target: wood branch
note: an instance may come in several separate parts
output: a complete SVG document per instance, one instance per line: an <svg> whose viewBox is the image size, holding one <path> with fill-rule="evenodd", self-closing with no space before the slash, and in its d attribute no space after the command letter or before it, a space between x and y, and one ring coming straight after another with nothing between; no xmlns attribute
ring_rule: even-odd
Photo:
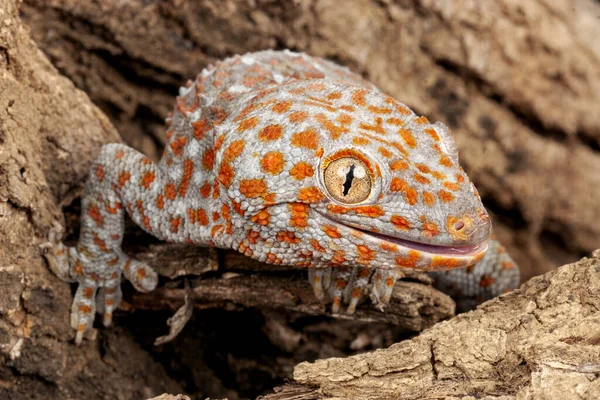
<svg viewBox="0 0 600 400"><path fill-rule="evenodd" d="M600 398L600 250L596 250L593 256L530 280L518 290L485 303L476 310L435 326L413 339L396 344L388 348L345 358L333 358L298 364L294 370L295 382L261 398L265 400L324 399L441 398L471 396L504 396L508 399L519 398L561 398L571 392L574 398Z"/></svg>
<svg viewBox="0 0 600 400"><path fill-rule="evenodd" d="M238 253L226 251L217 252L213 249L167 244L157 244L135 254L135 257L147 262L162 275L175 276L187 275L192 281L193 303L195 307L203 309L233 304L242 306L284 310L304 313L308 315L325 315L340 319L355 320L366 322L381 322L400 326L410 332L419 332L441 320L454 316L455 306L454 301L448 296L430 286L431 281L426 275L407 272L407 276L411 281L398 280L390 302L383 312L373 307L368 300L352 315L343 313L331 314L329 302L320 302L314 295L304 271L257 262ZM162 287L148 293L131 292L125 297L129 304L137 309L157 310L164 309L175 310L183 306L185 297L185 288ZM201 275L209 271L213 272L217 270L217 258L220 259L220 276L203 279L194 279L194 275Z"/></svg>

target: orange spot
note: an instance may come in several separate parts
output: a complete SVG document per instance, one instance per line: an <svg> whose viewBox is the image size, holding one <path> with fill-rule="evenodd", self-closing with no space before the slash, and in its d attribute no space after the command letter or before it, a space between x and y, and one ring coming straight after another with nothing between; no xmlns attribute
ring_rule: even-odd
<svg viewBox="0 0 600 400"><path fill-rule="evenodd" d="M479 285L481 287L488 287L492 285L494 283L494 279L491 277L487 275L483 275L480 280Z"/></svg>
<svg viewBox="0 0 600 400"><path fill-rule="evenodd" d="M256 223L264 226L269 224L270 219L270 215L267 209L264 209L252 216L251 220Z"/></svg>
<svg viewBox="0 0 600 400"><path fill-rule="evenodd" d="M170 146L173 154L177 156L181 156L182 155L184 150L187 143L187 137L180 135L179 134L170 144Z"/></svg>
<svg viewBox="0 0 600 400"><path fill-rule="evenodd" d="M428 124L429 122L427 118L423 116L416 118L413 122L417 124L422 124L420 125Z"/></svg>
<svg viewBox="0 0 600 400"><path fill-rule="evenodd" d="M145 215L145 213L142 200L138 200L136 204L137 207L140 215L142 218L142 222L144 226L148 231L152 231L150 224L150 219L149 217Z"/></svg>
<svg viewBox="0 0 600 400"><path fill-rule="evenodd" d="M289 117L290 121L296 123L304 121L308 116L308 113L303 111L297 111L292 113L291 113Z"/></svg>
<svg viewBox="0 0 600 400"><path fill-rule="evenodd" d="M451 182L444 182L443 185L446 188L453 191L458 191L460 188L458 184Z"/></svg>
<svg viewBox="0 0 600 400"><path fill-rule="evenodd" d="M393 215L390 220L393 225L398 229L407 231L410 230L410 223L403 217L399 215Z"/></svg>
<svg viewBox="0 0 600 400"><path fill-rule="evenodd" d="M223 158L226 163L230 162L236 159L242 152L245 146L245 141L243 140L239 140L232 142L227 148L224 153Z"/></svg>
<svg viewBox="0 0 600 400"><path fill-rule="evenodd" d="M208 170L212 170L214 165L215 157L215 152L212 148L208 148L204 153L202 159L202 164L204 168Z"/></svg>
<svg viewBox="0 0 600 400"><path fill-rule="evenodd" d="M207 182L206 181L200 189L200 193L202 197L207 198L209 197L212 189L212 186Z"/></svg>
<svg viewBox="0 0 600 400"><path fill-rule="evenodd" d="M444 154L443 154L440 156L439 163L442 165L449 168L453 166L453 164L449 157Z"/></svg>
<svg viewBox="0 0 600 400"><path fill-rule="evenodd" d="M327 95L326 98L329 100L334 100L339 99L343 96L342 95L338 90Z"/></svg>
<svg viewBox="0 0 600 400"><path fill-rule="evenodd" d="M90 217L95 221L98 226L103 226L104 222L103 216L101 215L100 210L96 204L91 204L93 205L90 205L87 212Z"/></svg>
<svg viewBox="0 0 600 400"><path fill-rule="evenodd" d="M189 183L192 177L194 166L193 162L189 159L185 159L184 162L183 175L182 180L180 184L179 193L181 197L185 197Z"/></svg>
<svg viewBox="0 0 600 400"><path fill-rule="evenodd" d="M423 164L417 163L419 164L415 164L415 165L420 172L425 173L430 173L430 171L431 171L429 167Z"/></svg>
<svg viewBox="0 0 600 400"><path fill-rule="evenodd" d="M327 235L332 238L341 238L342 236L338 229L334 226L329 225L325 225L322 227L322 231Z"/></svg>
<svg viewBox="0 0 600 400"><path fill-rule="evenodd" d="M326 249L322 246L319 243L316 239L311 239L310 242L310 244L313 249L322 253L326 252Z"/></svg>
<svg viewBox="0 0 600 400"><path fill-rule="evenodd" d="M375 120L375 124L366 124L368 123L361 122L358 127L359 129L363 129L368 131L372 131L382 135L385 135L386 133L385 129L382 124L383 122L382 118L378 117Z"/></svg>
<svg viewBox="0 0 600 400"><path fill-rule="evenodd" d="M170 228L171 232L176 233L179 231L179 228L181 221L180 217L175 217L177 218L172 218L170 224Z"/></svg>
<svg viewBox="0 0 600 400"><path fill-rule="evenodd" d="M283 101L276 103L272 106L272 111L276 113L284 113L288 111L291 108L292 102L288 100L289 101Z"/></svg>
<svg viewBox="0 0 600 400"><path fill-rule="evenodd" d="M410 130L404 129L400 129L398 132L408 147L413 148L417 147L416 146L416 141L413 135Z"/></svg>
<svg viewBox="0 0 600 400"><path fill-rule="evenodd" d="M316 114L315 118L330 134L333 139L337 139L343 134L349 132L348 128L344 126L338 126L327 118L324 114Z"/></svg>
<svg viewBox="0 0 600 400"><path fill-rule="evenodd" d="M95 245L102 251L106 251L107 250L106 243L104 240L100 239L98 235L96 234L94 234L93 240Z"/></svg>
<svg viewBox="0 0 600 400"><path fill-rule="evenodd" d="M122 159L124 155L125 154L123 150L118 150L115 154L115 158L118 159Z"/></svg>
<svg viewBox="0 0 600 400"><path fill-rule="evenodd" d="M462 264L459 259L446 257L435 256L432 258L431 265L432 269L437 270L452 269L458 267Z"/></svg>
<svg viewBox="0 0 600 400"><path fill-rule="evenodd" d="M400 153L406 157L410 156L409 155L409 153L401 144L401 143L395 141L390 143L393 147L397 149Z"/></svg>
<svg viewBox="0 0 600 400"><path fill-rule="evenodd" d="M251 230L247 233L246 237L250 244L256 244L258 240L262 239L261 238L260 235L260 232Z"/></svg>
<svg viewBox="0 0 600 400"><path fill-rule="evenodd" d="M430 182L430 180L422 175L415 173L414 176L414 180L422 184L429 184Z"/></svg>
<svg viewBox="0 0 600 400"><path fill-rule="evenodd" d="M284 160L282 152L277 151L273 151L265 154L265 155L260 162L261 168L264 172L269 173L273 175L279 175L283 170L284 164Z"/></svg>
<svg viewBox="0 0 600 400"><path fill-rule="evenodd" d="M210 125L206 119L201 119L201 120L193 122L192 124L194 131L194 137L198 140L199 140L203 139L205 135L210 129Z"/></svg>
<svg viewBox="0 0 600 400"><path fill-rule="evenodd" d="M435 204L435 199L434 195L430 192L428 192L424 191L422 194L424 202L428 205L430 206L434 204Z"/></svg>
<svg viewBox="0 0 600 400"><path fill-rule="evenodd" d="M245 215L245 209L244 211L241 207L241 203L240 203L233 201L232 200L232 205L235 212L240 215L243 216Z"/></svg>
<svg viewBox="0 0 600 400"><path fill-rule="evenodd" d="M388 158L392 157L393 154L388 150L384 147L382 147L382 146L378 148L378 151L381 153L383 157Z"/></svg>
<svg viewBox="0 0 600 400"><path fill-rule="evenodd" d="M306 228L308 225L308 214L309 206L305 204L301 203L290 203L288 207L291 215L290 220L290 226L295 227L302 228Z"/></svg>
<svg viewBox="0 0 600 400"><path fill-rule="evenodd" d="M295 133L292 137L291 145L295 147L302 147L314 150L316 150L318 146L318 134L316 130L311 128L304 131Z"/></svg>
<svg viewBox="0 0 600 400"><path fill-rule="evenodd" d="M150 187L150 186L155 179L155 175L153 171L149 171L145 173L140 183L143 186L147 189L151 188Z"/></svg>
<svg viewBox="0 0 600 400"><path fill-rule="evenodd" d="M279 231L276 236L276 240L279 242L284 242L290 244L296 244L301 242L300 238L296 237L295 233L291 231Z"/></svg>
<svg viewBox="0 0 600 400"><path fill-rule="evenodd" d="M430 128L426 128L428 129L424 129L424 132L428 134L432 137L434 141L439 142L440 140L439 136L435 130Z"/></svg>
<svg viewBox="0 0 600 400"><path fill-rule="evenodd" d="M374 113L379 114L389 114L393 111L390 108L384 107L368 106L368 110Z"/></svg>
<svg viewBox="0 0 600 400"><path fill-rule="evenodd" d="M174 184L172 183L170 183L165 186L165 195L167 199L171 200L171 201L175 199L177 195L177 190Z"/></svg>
<svg viewBox="0 0 600 400"><path fill-rule="evenodd" d="M324 197L320 190L316 187L312 186L314 187L303 188L299 190L298 199L303 202L310 203L315 203L321 201Z"/></svg>
<svg viewBox="0 0 600 400"><path fill-rule="evenodd" d="M217 139L214 146L214 150L215 152L219 150L223 143L226 135L222 134Z"/></svg>
<svg viewBox="0 0 600 400"><path fill-rule="evenodd" d="M396 170L404 170L408 169L408 165L405 161L401 160L397 160L390 164L390 169L395 171Z"/></svg>
<svg viewBox="0 0 600 400"><path fill-rule="evenodd" d="M505 261L501 263L501 269L506 270L511 270L516 268L516 266L513 262L507 261Z"/></svg>
<svg viewBox="0 0 600 400"><path fill-rule="evenodd" d="M371 140L361 137L354 137L353 140L353 144L360 146L367 145L370 141Z"/></svg>
<svg viewBox="0 0 600 400"><path fill-rule="evenodd" d="M225 220L230 221L231 218L230 213L230 207L226 204L224 204L221 208L221 212ZM214 213L217 214L219 213ZM218 220L218 217L217 218Z"/></svg>
<svg viewBox="0 0 600 400"><path fill-rule="evenodd" d="M397 257L395 260L396 264L401 267L412 268L414 268L421 255L418 251L413 250L409 250L408 255L409 256L401 257Z"/></svg>
<svg viewBox="0 0 600 400"><path fill-rule="evenodd" d="M84 304L80 304L82 305L79 305L79 311L83 313L87 313L88 314L92 312L92 308L89 306Z"/></svg>
<svg viewBox="0 0 600 400"><path fill-rule="evenodd" d="M445 180L446 178L446 174L436 171L431 171L431 173L430 174L435 178L439 180Z"/></svg>
<svg viewBox="0 0 600 400"><path fill-rule="evenodd" d="M463 183L465 180L464 176L459 174L456 174L456 179L458 183Z"/></svg>
<svg viewBox="0 0 600 400"><path fill-rule="evenodd" d="M242 180L240 183L240 192L245 196L249 198L256 198L261 197L266 194L267 186L264 179L252 179L250 180Z"/></svg>
<svg viewBox="0 0 600 400"><path fill-rule="evenodd" d="M226 163L222 163L219 172L218 177L218 181L222 184L227 188L229 188L233 180L235 173L232 168L230 164ZM215 193L218 186L214 185Z"/></svg>
<svg viewBox="0 0 600 400"><path fill-rule="evenodd" d="M237 132L242 132L251 129L255 127L259 121L258 117L252 117L242 120L237 128Z"/></svg>
<svg viewBox="0 0 600 400"><path fill-rule="evenodd" d="M356 261L361 264L369 264L375 257L375 251L364 245L358 245L356 246L358 253L359 257Z"/></svg>
<svg viewBox="0 0 600 400"><path fill-rule="evenodd" d="M398 251L398 247L396 244L384 241L385 242L381 242L380 247L384 250L395 253Z"/></svg>
<svg viewBox="0 0 600 400"><path fill-rule="evenodd" d="M438 196L442 201L447 202L454 200L454 195L444 190L440 190L438 193Z"/></svg>
<svg viewBox="0 0 600 400"><path fill-rule="evenodd" d="M279 264L283 262L274 254L269 252L267 254L266 263Z"/></svg>
<svg viewBox="0 0 600 400"><path fill-rule="evenodd" d="M432 238L438 235L439 235L439 230L436 224L429 222L423 224L422 229L422 236L429 238Z"/></svg>
<svg viewBox="0 0 600 400"><path fill-rule="evenodd" d="M386 119L386 122L391 125L402 126L405 124L403 120L398 118L392 118L394 117Z"/></svg>
<svg viewBox="0 0 600 400"><path fill-rule="evenodd" d="M368 92L368 91L364 89L360 89L355 91L354 91L351 97L353 103L358 106L365 106L366 104L365 96Z"/></svg>
<svg viewBox="0 0 600 400"><path fill-rule="evenodd" d="M136 275L138 279L144 279L146 276L146 272L144 268L138 268L136 271Z"/></svg>
<svg viewBox="0 0 600 400"><path fill-rule="evenodd" d="M104 178L105 174L104 169L102 165L99 165L96 170L96 176L99 181L102 182Z"/></svg>
<svg viewBox="0 0 600 400"><path fill-rule="evenodd" d="M394 177L391 183L390 190L396 192L400 191L404 193L407 201L410 205L414 205L417 200L417 191L408 185L407 182L400 178Z"/></svg>
<svg viewBox="0 0 600 400"><path fill-rule="evenodd" d="M307 177L312 177L314 173L314 169L313 169L312 165L309 164L305 162L300 162L296 164L295 164L290 171L289 174L298 180L304 179Z"/></svg>
<svg viewBox="0 0 600 400"><path fill-rule="evenodd" d="M283 129L281 125L269 125L262 129L258 134L258 139L264 141L276 140L280 138L283 134Z"/></svg>
<svg viewBox="0 0 600 400"><path fill-rule="evenodd" d="M159 194L157 198L156 204L157 208L161 210L163 209L165 204L164 200L164 196L161 194Z"/></svg>
<svg viewBox="0 0 600 400"><path fill-rule="evenodd" d="M340 214L344 214L348 212L349 210L348 208L340 205L333 204L329 204L327 207L327 208L330 212Z"/></svg>
<svg viewBox="0 0 600 400"><path fill-rule="evenodd" d="M374 218L381 216L385 214L384 210L379 206L359 206L352 209L359 215L362 215Z"/></svg>
<svg viewBox="0 0 600 400"><path fill-rule="evenodd" d="M129 179L130 179L131 175L128 171L122 171L119 176L118 181L118 183L119 187L123 187Z"/></svg>
<svg viewBox="0 0 600 400"><path fill-rule="evenodd" d="M331 263L337 265L343 264L346 261L345 256L345 252L341 250L338 250L337 252L336 250L331 260Z"/></svg>

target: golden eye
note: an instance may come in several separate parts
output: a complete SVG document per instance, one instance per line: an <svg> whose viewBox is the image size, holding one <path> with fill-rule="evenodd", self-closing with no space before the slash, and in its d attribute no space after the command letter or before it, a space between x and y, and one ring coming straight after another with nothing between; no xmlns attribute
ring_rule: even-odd
<svg viewBox="0 0 600 400"><path fill-rule="evenodd" d="M368 170L364 162L354 157L343 157L329 163L324 172L324 180L325 186L330 195L336 200L345 204L356 204L366 199L371 192L372 186L371 178Z"/></svg>

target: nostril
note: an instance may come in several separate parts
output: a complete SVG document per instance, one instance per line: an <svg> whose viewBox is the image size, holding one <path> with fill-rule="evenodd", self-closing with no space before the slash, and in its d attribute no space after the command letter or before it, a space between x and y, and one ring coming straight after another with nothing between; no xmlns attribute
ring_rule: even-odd
<svg viewBox="0 0 600 400"><path fill-rule="evenodd" d="M463 229L465 225L463 221L459 221L455 223L454 224L453 226L456 231L459 231Z"/></svg>

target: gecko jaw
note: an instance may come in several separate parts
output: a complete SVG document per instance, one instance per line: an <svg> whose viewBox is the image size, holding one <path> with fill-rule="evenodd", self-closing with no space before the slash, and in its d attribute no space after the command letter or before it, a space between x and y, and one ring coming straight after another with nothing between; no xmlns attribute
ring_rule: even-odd
<svg viewBox="0 0 600 400"><path fill-rule="evenodd" d="M395 265L401 268L408 268L425 271L441 271L467 267L475 264L483 258L488 249L488 240L479 243L461 246L446 246L426 244L361 229L332 219L320 213L328 221L347 231L349 237L356 237L371 249L377 249L385 253L392 252ZM390 258L387 254L383 258Z"/></svg>

